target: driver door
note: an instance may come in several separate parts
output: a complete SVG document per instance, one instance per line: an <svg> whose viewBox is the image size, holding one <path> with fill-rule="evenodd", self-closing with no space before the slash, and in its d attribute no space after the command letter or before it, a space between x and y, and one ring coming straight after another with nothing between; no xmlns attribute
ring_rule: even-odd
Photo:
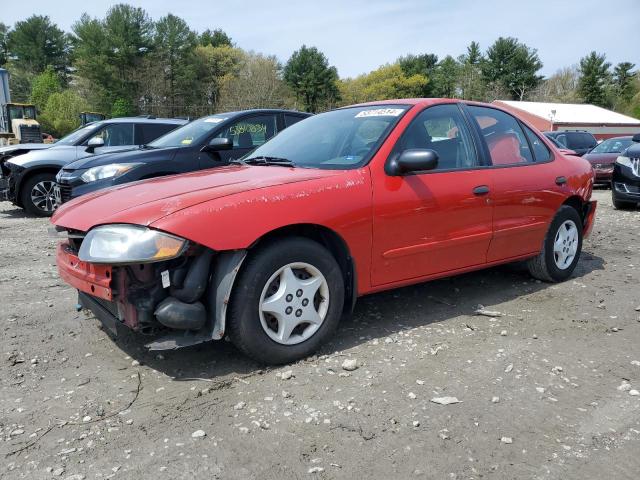
<svg viewBox="0 0 640 480"><path fill-rule="evenodd" d="M373 244L371 281L374 286L396 283L479 265L486 263L486 257L492 234L491 172L481 167L481 158L470 127L458 106L454 104L430 106L416 116L395 145L387 161L408 149L430 149L436 152L439 160L436 169L399 176L390 176L381 172L373 177Z"/></svg>

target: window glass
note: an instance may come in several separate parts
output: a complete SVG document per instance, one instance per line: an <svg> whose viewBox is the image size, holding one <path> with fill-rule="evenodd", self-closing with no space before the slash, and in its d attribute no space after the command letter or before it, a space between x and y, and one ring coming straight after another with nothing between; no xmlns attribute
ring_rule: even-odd
<svg viewBox="0 0 640 480"><path fill-rule="evenodd" d="M156 148L179 147L187 147L191 145L197 145L204 141L215 130L224 122L229 118L223 114L218 115L212 115L195 120L174 130L150 143L149 146Z"/></svg>
<svg viewBox="0 0 640 480"><path fill-rule="evenodd" d="M113 146L134 145L134 125L130 123L110 123L112 124L107 124L91 138L98 137L102 138L104 142L104 146Z"/></svg>
<svg viewBox="0 0 640 480"><path fill-rule="evenodd" d="M424 109L409 125L394 148L393 154L398 154L407 149L432 149L438 154L438 163L435 170L463 169L478 166L477 156L469 130L460 112L459 108L455 105L440 105Z"/></svg>
<svg viewBox="0 0 640 480"><path fill-rule="evenodd" d="M492 164L496 166L529 163L533 163L533 156L523 132L517 120L512 116L499 110L491 108L474 106L468 106L469 111L478 123L489 150L491 156Z"/></svg>
<svg viewBox="0 0 640 480"><path fill-rule="evenodd" d="M597 142L592 135L587 133L581 132L567 132L566 135L568 148L573 149L586 149L594 147L597 143Z"/></svg>
<svg viewBox="0 0 640 480"><path fill-rule="evenodd" d="M141 144L147 144L167 133L177 127L177 125L170 124L156 123L148 123L150 124L142 123L144 124L139 124L140 128L141 136Z"/></svg>
<svg viewBox="0 0 640 480"><path fill-rule="evenodd" d="M523 125L526 134L530 144L533 150L534 156L534 160L537 162L542 162L549 161L551 157L550 151L540 138L530 129L525 125Z"/></svg>
<svg viewBox="0 0 640 480"><path fill-rule="evenodd" d="M95 131L99 129L102 123L94 123L77 129L56 142L56 145L74 145L78 142L82 141L85 136L89 135L91 131Z"/></svg>
<svg viewBox="0 0 640 480"><path fill-rule="evenodd" d="M558 143L564 148L568 148L567 145L567 139L565 135L559 135L555 137Z"/></svg>
<svg viewBox="0 0 640 480"><path fill-rule="evenodd" d="M258 115L245 118L237 122L232 123L216 136L219 137L225 137L232 139L234 148L245 149L252 149L263 144L276 134L276 115Z"/></svg>
<svg viewBox="0 0 640 480"><path fill-rule="evenodd" d="M284 117L285 123L285 127L288 127L304 119L305 117L294 115L285 114Z"/></svg>
<svg viewBox="0 0 640 480"><path fill-rule="evenodd" d="M605 140L594 148L590 153L606 154L607 153L621 153L625 151L633 142L630 138L610 138L612 139Z"/></svg>
<svg viewBox="0 0 640 480"><path fill-rule="evenodd" d="M271 140L250 154L250 158L261 156L270 156L284 158L294 162L296 166L336 170L356 168L368 162L392 129L408 109L406 105L389 104L370 106L345 108L314 115L284 130Z"/></svg>

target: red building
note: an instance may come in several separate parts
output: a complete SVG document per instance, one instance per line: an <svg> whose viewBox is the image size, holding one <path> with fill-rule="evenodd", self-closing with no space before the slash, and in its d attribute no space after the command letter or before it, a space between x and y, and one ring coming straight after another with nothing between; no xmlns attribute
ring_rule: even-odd
<svg viewBox="0 0 640 480"><path fill-rule="evenodd" d="M640 120L596 106L587 104L572 104L516 101L497 100L492 102L518 115L531 123L541 131L574 130L584 130L590 132L599 140L619 136L632 135L640 132Z"/></svg>

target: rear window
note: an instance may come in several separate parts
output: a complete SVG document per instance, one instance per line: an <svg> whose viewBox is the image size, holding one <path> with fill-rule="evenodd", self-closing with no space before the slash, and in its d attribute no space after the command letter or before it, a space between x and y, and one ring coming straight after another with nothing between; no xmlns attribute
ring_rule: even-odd
<svg viewBox="0 0 640 480"><path fill-rule="evenodd" d="M584 132L568 132L566 134L568 147L571 149L581 149L590 148L594 147L597 143L595 139L591 134Z"/></svg>

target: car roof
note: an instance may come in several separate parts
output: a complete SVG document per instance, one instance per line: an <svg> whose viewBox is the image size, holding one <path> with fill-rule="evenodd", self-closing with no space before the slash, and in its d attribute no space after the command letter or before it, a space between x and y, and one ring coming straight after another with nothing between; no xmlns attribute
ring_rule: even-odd
<svg viewBox="0 0 640 480"><path fill-rule="evenodd" d="M277 109L246 109L248 110L243 110L224 112L219 112L214 114L206 115L199 118L204 118L212 116L226 116L227 118L231 118L236 117L241 115L265 113L265 114L276 113L292 114L294 115L307 117L312 115L311 113L293 110Z"/></svg>
<svg viewBox="0 0 640 480"><path fill-rule="evenodd" d="M128 123L132 122L137 123L168 123L173 124L180 125L188 123L188 119L174 118L160 118L144 116L140 116L136 117L120 117L96 121L97 122L88 122L91 123L95 123L99 122L106 123Z"/></svg>

